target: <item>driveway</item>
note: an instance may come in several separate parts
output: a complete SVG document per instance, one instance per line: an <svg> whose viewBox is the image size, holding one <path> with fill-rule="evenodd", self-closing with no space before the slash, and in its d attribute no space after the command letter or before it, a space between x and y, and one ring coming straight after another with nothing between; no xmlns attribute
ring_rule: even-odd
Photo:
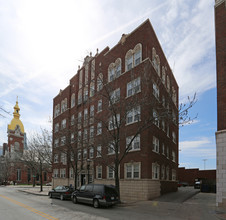
<svg viewBox="0 0 226 220"><path fill-rule="evenodd" d="M188 187L179 187L177 192L174 192L162 195L162 196L154 200L155 201L164 202L181 203L182 203L191 198L195 195L201 191L198 189L194 189L194 187L186 186Z"/></svg>

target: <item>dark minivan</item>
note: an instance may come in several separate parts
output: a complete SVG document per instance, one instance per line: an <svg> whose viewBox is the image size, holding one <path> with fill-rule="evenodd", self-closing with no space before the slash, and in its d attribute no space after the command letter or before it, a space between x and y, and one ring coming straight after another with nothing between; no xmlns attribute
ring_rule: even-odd
<svg viewBox="0 0 226 220"><path fill-rule="evenodd" d="M89 185L84 185L79 188L79 189L72 193L72 196L71 196L73 203L77 203L79 202L84 203L91 204L95 207L93 208L97 208L100 206L111 206L119 202L118 194L115 188L116 187L112 185L96 184L87 184Z"/></svg>

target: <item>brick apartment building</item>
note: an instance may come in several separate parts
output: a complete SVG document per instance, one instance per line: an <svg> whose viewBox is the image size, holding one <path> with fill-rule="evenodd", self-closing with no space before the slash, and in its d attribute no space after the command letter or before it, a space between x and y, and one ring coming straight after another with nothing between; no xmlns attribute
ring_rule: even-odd
<svg viewBox="0 0 226 220"><path fill-rule="evenodd" d="M216 48L216 56L217 78L217 126L216 139L217 161L217 195L216 202L217 206L222 206L226 207L226 30L225 26L226 22L226 0L215 0L215 26Z"/></svg>
<svg viewBox="0 0 226 220"><path fill-rule="evenodd" d="M148 19L129 34L123 34L119 42L110 50L108 46L101 52L86 57L82 67L78 69L77 74L72 77L68 86L53 99L53 186L64 184L78 187L88 182L113 184L118 172L120 183L120 191L122 200L147 200L158 196L162 193L177 190L178 148L178 86L173 74L150 22Z"/></svg>

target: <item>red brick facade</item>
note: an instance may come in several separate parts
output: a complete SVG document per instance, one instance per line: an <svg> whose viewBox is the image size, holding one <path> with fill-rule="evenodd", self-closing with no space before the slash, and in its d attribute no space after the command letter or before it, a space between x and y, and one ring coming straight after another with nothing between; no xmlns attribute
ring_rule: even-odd
<svg viewBox="0 0 226 220"><path fill-rule="evenodd" d="M78 186L87 182L87 173L90 172L88 178L95 182L100 182L109 181L109 176L107 165L111 165L114 160L114 155L108 154L105 140L109 134L107 124L110 115L109 111L109 99L104 99L104 89L113 91L120 88L120 100L115 105L120 111L120 120L123 121L123 116L126 111L128 106L136 99L138 102L146 97L149 103L149 96L153 101L152 106L168 110L177 114L178 104L178 86L149 20L147 20L131 33L127 35L123 35L119 43L111 49L107 47L101 52L92 57L91 55L86 57L83 65L72 78L69 85L56 96L53 101L53 174L55 171L55 182L62 183L73 183L70 180L70 170L69 155L67 155L67 162L63 164L61 161L62 149L67 149L68 145L83 152L87 149L87 155L78 178ZM152 123L149 127L141 132L139 138L139 150L129 152L122 160L119 167L120 179L127 180L126 168L127 164L131 164L134 170L133 164L138 164L139 169L137 179L142 180L152 180L162 183L162 192L175 191L177 186L176 182L177 178L178 158L178 134L177 115L174 123L172 120L160 121L158 126ZM140 125L140 122L128 124L125 121L121 128L119 147L120 145L120 153L125 150L126 142L126 138L135 133ZM93 140L89 144L85 146L68 141L73 133L75 140L79 140L79 132L85 137L87 130L90 137L92 128L94 132ZM141 122L143 122L152 115L154 110L143 104L140 111ZM139 83L140 91L132 96L128 96L128 90L129 86L132 81ZM112 80L111 77L111 67L120 68L119 75ZM90 121L92 107L94 110L94 121L85 125L86 110ZM103 76L102 81L105 87L98 90L98 81L100 78L100 72ZM102 128L101 135L97 135L98 123L102 121ZM102 157L98 157L97 146L102 145ZM97 175L97 167L101 165L101 179ZM100 112L98 109L98 100L102 100L102 108ZM153 150L153 143L155 139L158 144L157 150ZM87 170L87 158L92 159L88 171ZM130 69L129 64L130 51L133 60ZM94 151L93 156L89 158L91 146ZM81 114L82 126L78 126L79 119ZM74 93L75 95L75 104L72 104L72 99ZM73 116L75 120L75 124L70 124ZM154 178L154 168L156 164L156 178ZM62 126L63 122L66 118L66 125ZM136 178L131 178L131 181L136 181ZM158 89L154 91L154 84ZM154 93L159 98L154 98ZM80 98L80 92L82 95L82 101ZM86 97L86 86L88 91ZM107 160L103 161L104 156ZM60 171L64 174L59 175Z"/></svg>
<svg viewBox="0 0 226 220"><path fill-rule="evenodd" d="M221 130L225 130L226 128L226 30L225 26L226 22L226 5L225 1L221 1L223 2L215 8L215 23L216 45L216 54L217 76L217 119L218 117L217 125L218 131Z"/></svg>

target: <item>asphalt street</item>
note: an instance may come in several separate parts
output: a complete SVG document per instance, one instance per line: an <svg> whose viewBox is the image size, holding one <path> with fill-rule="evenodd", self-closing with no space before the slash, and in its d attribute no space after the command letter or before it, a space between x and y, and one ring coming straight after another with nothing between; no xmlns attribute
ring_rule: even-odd
<svg viewBox="0 0 226 220"><path fill-rule="evenodd" d="M17 220L46 219L55 220L59 219L63 220L84 219L115 219L119 220L124 219L136 220L134 219L173 220L186 220L190 219L199 220L213 220L226 219L226 212L220 210L215 207L215 194L209 194L197 193L191 188L182 189L179 194L173 194L166 196L164 201L163 197L158 200L137 202L122 204L109 208L102 208L96 209L91 206L82 204L73 204L70 200L64 201L57 199L51 199L47 196L41 196L19 191L19 188L7 187L0 187L0 220ZM179 201L177 196L181 197L183 195L188 194L188 191L192 192L193 196L185 201ZM169 200L170 197L172 201L165 201Z"/></svg>

